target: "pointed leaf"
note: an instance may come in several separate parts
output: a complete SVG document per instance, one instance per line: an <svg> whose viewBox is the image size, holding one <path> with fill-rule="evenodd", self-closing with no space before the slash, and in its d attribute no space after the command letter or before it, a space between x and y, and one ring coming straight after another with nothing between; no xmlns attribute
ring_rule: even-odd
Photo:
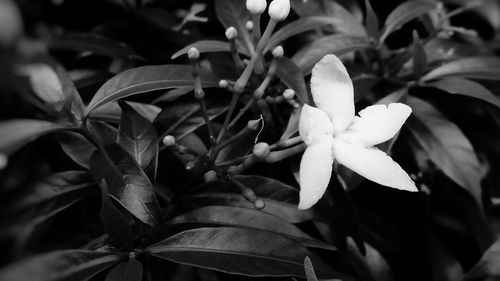
<svg viewBox="0 0 500 281"><path fill-rule="evenodd" d="M92 193L93 187L95 187L95 183L89 173L84 171L67 171L53 174L44 179L29 186L18 193L3 204L1 213L5 215L5 218L15 218L14 220L4 221L1 222L2 228L1 232L10 232L14 231L19 227L30 225L37 225L52 217Z"/></svg>
<svg viewBox="0 0 500 281"><path fill-rule="evenodd" d="M159 225L162 221L160 209L151 183L144 172L140 168L135 161L122 147L117 144L109 144L101 151L97 150L93 154L90 161L90 169L96 181L100 183L104 180L108 187L110 195L115 199L142 222L151 226Z"/></svg>
<svg viewBox="0 0 500 281"><path fill-rule="evenodd" d="M89 104L86 110L87 114L95 108L109 102L133 95L153 91L186 86L192 86L194 82L192 76L192 67L188 65L157 65L155 66L143 66L127 70L115 76L105 83L97 92ZM200 70L201 87L217 87L220 79L212 72L204 70Z"/></svg>
<svg viewBox="0 0 500 281"><path fill-rule="evenodd" d="M469 192L481 207L481 187L480 164L475 152L470 142L457 126L451 122L431 105L424 101L415 97L408 96L407 103L413 109L413 113L406 124L417 141L427 153L431 161L435 163L443 172L446 175Z"/></svg>
<svg viewBox="0 0 500 281"><path fill-rule="evenodd" d="M28 119L14 119L0 122L0 153L11 154L28 143L42 136L51 132L62 130L66 128L64 125L42 120Z"/></svg>
<svg viewBox="0 0 500 281"><path fill-rule="evenodd" d="M101 221L106 232L109 236L117 245L121 246L125 246L125 250L131 251L133 247L132 242L133 241L131 229L126 217L122 214L120 210L114 205L110 198L109 189L108 191L107 185L103 180L100 185L101 187L101 206L100 215Z"/></svg>
<svg viewBox="0 0 500 281"><path fill-rule="evenodd" d="M180 97L185 95L193 91L193 87L180 87L168 91L157 98L150 103L155 104L161 102L170 102L175 100Z"/></svg>
<svg viewBox="0 0 500 281"><path fill-rule="evenodd" d="M120 123L117 143L130 154L144 171L151 181L154 181L156 177L156 173L158 157L158 146L156 130L154 128L151 122L136 112L131 106L124 102L120 102L120 106L122 110L122 117Z"/></svg>
<svg viewBox="0 0 500 281"><path fill-rule="evenodd" d="M297 64L304 74L308 74L316 63L323 57L328 54L335 54L338 56L352 52L356 50L370 48L372 47L366 37L359 37L341 34L336 34L332 35L326 36L312 42L298 51L291 59Z"/></svg>
<svg viewBox="0 0 500 281"><path fill-rule="evenodd" d="M292 60L285 57L283 57L278 60L278 65L276 71L276 76L280 78L285 85L294 90L298 98L301 102L309 104L310 102L309 97L307 91L307 87L304 80L304 75L300 69Z"/></svg>
<svg viewBox="0 0 500 281"><path fill-rule="evenodd" d="M256 230L220 227L218 228L202 228L185 231L168 238L146 249L146 253L171 261L229 273L251 276L290 276L305 277L302 268L302 263L305 257L314 255L298 243L277 234ZM321 277L338 278L344 277L322 263L320 259L315 259L318 273Z"/></svg>
<svg viewBox="0 0 500 281"><path fill-rule="evenodd" d="M246 22L250 20L250 14L246 9L246 5L245 0L234 0L230 1L222 0L215 0L215 10L217 17L222 24L226 29L232 26L237 29L238 33L237 41L243 49L245 53L250 54L253 52L253 47L248 30L246 28Z"/></svg>
<svg viewBox="0 0 500 281"><path fill-rule="evenodd" d="M219 52L231 52L230 44L227 42L215 40L202 40L190 44L176 52L171 57L172 60L177 58L188 53L189 50L194 47L194 48L198 49L200 53ZM249 54L240 48L237 50L245 56L250 56Z"/></svg>
<svg viewBox="0 0 500 281"><path fill-rule="evenodd" d="M416 78L420 79L425 70L427 62L427 58L425 50L416 30L414 30L413 33L413 72Z"/></svg>
<svg viewBox="0 0 500 281"><path fill-rule="evenodd" d="M378 18L373 9L371 5L370 0L365 0L365 28L369 37L373 38L377 38L379 30L379 22Z"/></svg>
<svg viewBox="0 0 500 281"><path fill-rule="evenodd" d="M456 60L442 65L434 69L425 75L421 80L425 81L437 79L449 76L464 77L476 79L495 80L500 80L500 63L500 59L496 57L470 57Z"/></svg>
<svg viewBox="0 0 500 281"><path fill-rule="evenodd" d="M500 107L500 99L497 97L485 87L478 83L464 78L448 77L429 84L427 85L434 87L452 94L457 94L466 96L482 100L498 107Z"/></svg>
<svg viewBox="0 0 500 281"><path fill-rule="evenodd" d="M13 281L17 280L30 281L66 281L87 280L119 261L122 257L117 254L112 253L73 249L71 250L62 250L34 256L9 265L0 270L0 280Z"/></svg>
<svg viewBox="0 0 500 281"><path fill-rule="evenodd" d="M143 277L143 268L142 263L133 258L132 258L127 261L125 261L117 265L110 271L106 277L105 281L141 281Z"/></svg>
<svg viewBox="0 0 500 281"><path fill-rule="evenodd" d="M254 209L226 206L208 206L188 212L173 218L170 222L173 226L194 225L199 227L204 225L207 226L215 225L252 228L277 233L300 242L305 246L332 250L336 250L336 248L327 244L316 240L311 237L293 225L273 215Z"/></svg>
<svg viewBox="0 0 500 281"><path fill-rule="evenodd" d="M62 132L58 134L58 140L60 144L63 151L76 163L84 168L89 169L89 164L91 155L96 149L96 147L84 137L78 133L70 132Z"/></svg>
<svg viewBox="0 0 500 281"><path fill-rule="evenodd" d="M95 120L99 120L103 121L119 123L122 115L122 110L117 102L110 102L98 107L94 110L91 111L89 117ZM161 108L151 104L128 101L127 100L127 104L131 106L135 111L148 120L152 122L161 111Z"/></svg>
<svg viewBox="0 0 500 281"><path fill-rule="evenodd" d="M385 22L382 30L380 33L379 42L384 42L388 35L394 31L402 27L403 25L416 18L431 11L437 7L437 3L430 1L414 0L416 1L408 1L404 2L397 7L390 13Z"/></svg>

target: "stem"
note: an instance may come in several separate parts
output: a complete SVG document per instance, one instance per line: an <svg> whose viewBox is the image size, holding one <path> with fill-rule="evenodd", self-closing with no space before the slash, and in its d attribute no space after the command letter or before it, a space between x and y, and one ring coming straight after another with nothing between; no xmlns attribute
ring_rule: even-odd
<svg viewBox="0 0 500 281"><path fill-rule="evenodd" d="M212 149L216 147L217 141L215 138L212 126L211 125L206 105L205 96L203 89L201 85L201 81L199 75L199 69L198 58L194 58L196 59L192 59L193 72L194 84L194 91L195 97L198 101L200 105L202 112L203 117L208 130L210 145ZM211 154L210 159L211 163L213 164L212 160L213 158Z"/></svg>
<svg viewBox="0 0 500 281"><path fill-rule="evenodd" d="M226 116L222 127L217 139L218 142L223 138L225 133L228 128L228 125L237 103L240 97L243 92L246 85L255 66L256 61L260 57L262 52L270 37L277 23L276 21L271 19L268 24L253 54L251 59L240 76L235 83L234 87L233 96L229 106L228 112Z"/></svg>

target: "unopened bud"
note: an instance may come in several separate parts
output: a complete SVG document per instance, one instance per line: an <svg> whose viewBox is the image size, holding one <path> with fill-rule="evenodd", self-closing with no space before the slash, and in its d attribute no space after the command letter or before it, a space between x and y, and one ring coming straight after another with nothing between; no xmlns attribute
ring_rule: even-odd
<svg viewBox="0 0 500 281"><path fill-rule="evenodd" d="M191 60L195 60L199 59L200 55L200 53L198 49L194 47L193 47L188 50L188 58Z"/></svg>
<svg viewBox="0 0 500 281"><path fill-rule="evenodd" d="M260 122L260 119L256 119L258 120L252 120L248 121L247 126L250 130L255 130L253 131L257 130L258 127Z"/></svg>
<svg viewBox="0 0 500 281"><path fill-rule="evenodd" d="M291 89L287 89L283 92L283 96L286 100L290 100L293 99L295 95L295 91Z"/></svg>
<svg viewBox="0 0 500 281"><path fill-rule="evenodd" d="M8 162L8 158L5 154L1 153L0 154L0 170L4 169L7 166Z"/></svg>
<svg viewBox="0 0 500 281"><path fill-rule="evenodd" d="M254 26L253 22L251 21L247 21L245 25L246 29L250 31L253 30Z"/></svg>
<svg viewBox="0 0 500 281"><path fill-rule="evenodd" d="M246 3L246 7L249 12L253 14L261 14L265 11L267 4L266 0L247 0Z"/></svg>
<svg viewBox="0 0 500 281"><path fill-rule="evenodd" d="M21 35L23 30L23 26L22 17L20 11L18 7L14 1L4 0L0 2L0 45L8 47L12 46L15 42Z"/></svg>
<svg viewBox="0 0 500 281"><path fill-rule="evenodd" d="M233 40L238 36L238 32L235 27L231 26L227 28L225 32L225 35L228 40Z"/></svg>
<svg viewBox="0 0 500 281"><path fill-rule="evenodd" d="M268 144L264 142L256 143L253 149L253 155L259 160L264 160L270 153L270 148Z"/></svg>
<svg viewBox="0 0 500 281"><path fill-rule="evenodd" d="M224 80L220 80L219 83L219 87L222 88L227 88L229 85L228 81L223 79Z"/></svg>
<svg viewBox="0 0 500 281"><path fill-rule="evenodd" d="M204 174L204 179L206 183L208 183L216 180L217 179L217 175L216 171L212 170L209 171Z"/></svg>
<svg viewBox="0 0 500 281"><path fill-rule="evenodd" d="M163 144L168 147L173 146L176 142L175 137L171 135L168 135L163 138Z"/></svg>
<svg viewBox="0 0 500 281"><path fill-rule="evenodd" d="M259 209L263 209L265 207L265 203L262 199L258 198L259 199L255 200L254 204L255 208Z"/></svg>
<svg viewBox="0 0 500 281"><path fill-rule="evenodd" d="M284 54L284 50L282 46L278 46L273 49L272 54L274 58L279 58L283 57Z"/></svg>
<svg viewBox="0 0 500 281"><path fill-rule="evenodd" d="M290 11L290 0L274 0L270 3L268 12L271 19L272 19L276 21L281 21L287 18L288 15Z"/></svg>

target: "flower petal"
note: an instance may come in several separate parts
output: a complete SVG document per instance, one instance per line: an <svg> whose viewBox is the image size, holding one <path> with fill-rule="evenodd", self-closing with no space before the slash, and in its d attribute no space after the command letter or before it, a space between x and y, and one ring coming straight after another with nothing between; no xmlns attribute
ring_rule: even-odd
<svg viewBox="0 0 500 281"><path fill-rule="evenodd" d="M367 148L361 145L361 144L345 142L341 140L334 140L333 147L333 154L336 160L341 164L352 170L358 174L372 181L382 185L402 190L411 191L418 191L414 183L406 172L390 157L385 153L375 148Z"/></svg>
<svg viewBox="0 0 500 281"><path fill-rule="evenodd" d="M302 109L299 121L299 133L305 143L309 145L327 136L331 138L333 130L332 124L327 115L322 111L314 107L305 104Z"/></svg>
<svg viewBox="0 0 500 281"><path fill-rule="evenodd" d="M354 94L353 85L345 67L337 56L330 54L322 58L314 67L312 71L311 82L311 89L313 98L318 108L325 112L331 118L333 125L335 134L339 133L347 128L353 120L355 111L354 106Z"/></svg>
<svg viewBox="0 0 500 281"><path fill-rule="evenodd" d="M300 184L300 199L298 207L300 209L307 209L313 206L323 195L328 185L331 175L333 162L332 151L333 138L330 136L324 138L320 141L309 145L303 154L300 165L300 172L299 176Z"/></svg>
<svg viewBox="0 0 500 281"><path fill-rule="evenodd" d="M357 114L361 117L356 117L346 133L347 136L351 135L355 135L365 146L370 147L374 145L379 144L393 138L400 129L412 111L411 107L401 103L392 103L387 106L382 104L368 106Z"/></svg>

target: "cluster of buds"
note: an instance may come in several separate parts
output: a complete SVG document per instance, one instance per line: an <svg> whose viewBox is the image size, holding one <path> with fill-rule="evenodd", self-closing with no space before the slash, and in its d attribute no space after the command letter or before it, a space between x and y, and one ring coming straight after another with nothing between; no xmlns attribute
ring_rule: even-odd
<svg viewBox="0 0 500 281"><path fill-rule="evenodd" d="M271 19L277 21L281 21L287 18L290 11L290 0L274 0L270 3L268 12ZM260 15L265 11L267 4L266 0L247 0L246 3L247 10L252 14L256 15Z"/></svg>

